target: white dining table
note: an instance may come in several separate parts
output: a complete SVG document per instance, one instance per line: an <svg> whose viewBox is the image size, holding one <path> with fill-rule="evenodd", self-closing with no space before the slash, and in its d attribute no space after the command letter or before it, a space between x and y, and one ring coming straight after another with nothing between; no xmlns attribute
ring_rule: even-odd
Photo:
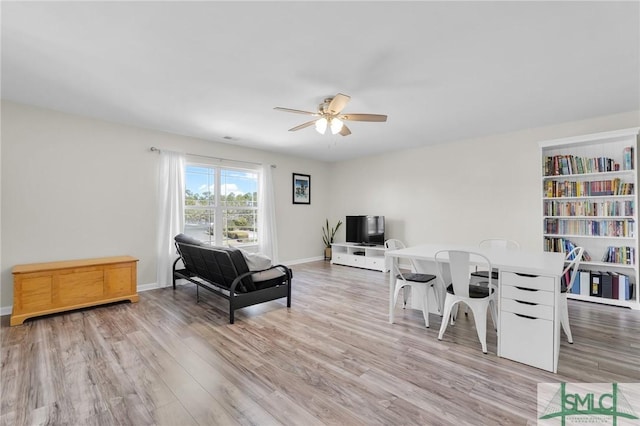
<svg viewBox="0 0 640 426"><path fill-rule="evenodd" d="M553 309L552 323L553 335L548 337L552 338L553 362L549 370L556 372L558 359L559 347L560 325L558 308L559 304L561 275L564 267L564 254L551 252L507 249L503 248L481 248L475 245L437 243L439 244L423 244L396 250L389 250L384 253L392 272L400 259L412 259L420 270L415 272L428 273L437 275L435 260L435 254L442 250L461 250L479 253L485 255L491 262L492 268L498 269L501 278L498 283L499 291L502 284L503 271L524 277L544 277L552 281L553 305L549 308ZM394 310L393 297L396 278L394 273L389 273L389 323L394 324ZM498 356L502 356L501 347L509 348L517 344L513 342L500 342L501 334L498 329ZM497 310L501 316L500 297ZM523 330L523 336L528 331ZM515 360L523 362L520 358Z"/></svg>

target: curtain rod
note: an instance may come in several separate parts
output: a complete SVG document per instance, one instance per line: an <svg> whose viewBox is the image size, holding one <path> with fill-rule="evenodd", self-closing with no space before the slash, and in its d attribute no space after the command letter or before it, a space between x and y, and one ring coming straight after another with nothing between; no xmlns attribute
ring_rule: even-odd
<svg viewBox="0 0 640 426"><path fill-rule="evenodd" d="M223 161L227 161L243 163L251 164L256 165L263 165L262 163L247 161L230 159L226 158L209 156L198 154L189 153L185 153L185 155L200 157L218 160ZM152 146L151 148L150 146L150 151L155 152L156 152L161 155L162 150L156 147ZM273 168L276 168L276 165L269 165Z"/></svg>

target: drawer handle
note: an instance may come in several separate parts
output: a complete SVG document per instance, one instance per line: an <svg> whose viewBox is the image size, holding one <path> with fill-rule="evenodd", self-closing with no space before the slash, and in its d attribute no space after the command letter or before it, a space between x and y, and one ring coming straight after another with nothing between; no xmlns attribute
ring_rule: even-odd
<svg viewBox="0 0 640 426"><path fill-rule="evenodd" d="M515 313L515 315L521 317L529 319L533 319L534 320L538 318L535 317L522 314Z"/></svg>
<svg viewBox="0 0 640 426"><path fill-rule="evenodd" d="M539 290L536 289L528 288L516 286L514 287L520 290L529 291L534 292Z"/></svg>
<svg viewBox="0 0 640 426"><path fill-rule="evenodd" d="M525 301L517 300L515 300L517 303L529 305L538 305L537 303Z"/></svg>
<svg viewBox="0 0 640 426"><path fill-rule="evenodd" d="M520 273L516 272L515 274L519 276L525 277L534 278L538 277L538 275L534 275L530 274Z"/></svg>

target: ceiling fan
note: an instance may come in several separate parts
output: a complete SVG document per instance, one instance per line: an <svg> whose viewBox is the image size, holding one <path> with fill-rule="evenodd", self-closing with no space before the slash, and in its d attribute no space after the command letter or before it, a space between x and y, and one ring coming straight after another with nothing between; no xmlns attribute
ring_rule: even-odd
<svg viewBox="0 0 640 426"><path fill-rule="evenodd" d="M342 121L386 122L388 116L377 114L366 114L358 113L356 114L342 113L342 111L350 99L350 96L339 93L333 97L326 98L318 107L318 112L313 112L300 110L280 107L275 107L276 110L313 116L318 118L289 129L289 131L296 131L310 126L315 124L316 129L319 133L324 134L327 128L331 129L332 134L339 134L343 136L347 136L351 134L350 130Z"/></svg>

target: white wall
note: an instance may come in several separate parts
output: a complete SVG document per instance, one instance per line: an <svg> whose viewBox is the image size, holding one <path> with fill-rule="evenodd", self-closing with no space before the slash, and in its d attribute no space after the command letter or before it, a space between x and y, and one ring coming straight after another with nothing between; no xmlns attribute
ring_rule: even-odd
<svg viewBox="0 0 640 426"><path fill-rule="evenodd" d="M150 146L191 153L274 164L280 260L287 263L321 257L323 247L319 232L326 216L332 224L350 214L382 214L387 218L387 236L404 239L410 244L425 242L475 242L487 237L502 236L517 239L525 248L541 248L541 186L538 141L636 126L640 125L640 111L548 127L391 153L329 165L325 163L100 121L3 101L2 118L0 225L0 305L3 313L9 313L12 302L11 268L17 264L127 254L140 258L138 279L140 285L155 283L155 212L158 154L149 151ZM311 206L291 204L291 175L294 171L312 175L312 202ZM337 241L344 241L344 226L337 235Z"/></svg>
<svg viewBox="0 0 640 426"><path fill-rule="evenodd" d="M640 126L640 111L632 112L544 128L531 129L513 133L432 146L342 162L333 165L330 173L332 197L331 217L336 220L348 215L363 214L386 215L387 238L399 238L410 244L433 242L475 243L485 238L500 237L515 239L525 248L538 250L542 248L541 193L541 166L538 141ZM337 241L344 241L344 228L336 235Z"/></svg>
<svg viewBox="0 0 640 426"><path fill-rule="evenodd" d="M280 262L289 262L322 257L323 249L320 230L328 211L329 199L328 164L321 162L291 157L219 143L115 124L4 101L2 101L1 212L0 306L5 314L12 303L12 267L17 264L128 254L138 258L138 285L155 284L156 200L158 154L148 151L151 146L183 152L271 164L275 164L274 178ZM292 172L308 174L312 177L312 205L292 205Z"/></svg>

